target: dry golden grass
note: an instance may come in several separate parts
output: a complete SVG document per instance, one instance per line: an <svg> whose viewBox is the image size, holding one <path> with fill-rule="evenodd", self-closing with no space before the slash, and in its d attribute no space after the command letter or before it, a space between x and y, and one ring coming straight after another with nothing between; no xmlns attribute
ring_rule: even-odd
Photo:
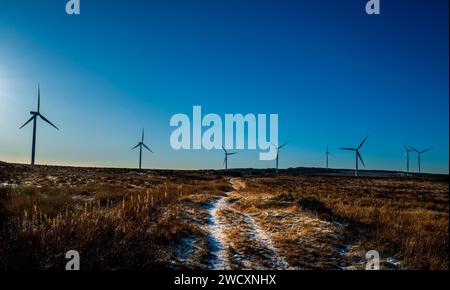
<svg viewBox="0 0 450 290"><path fill-rule="evenodd" d="M277 178L251 178L246 180L247 184L245 191L249 194L271 195L272 199L264 198L265 202L257 203L258 207L275 208L283 204L296 204L302 210L314 213L323 219L348 223L351 232L346 234L350 237L359 236L365 240L365 247L377 249L382 257L395 256L401 259L409 269L448 269L448 229L449 215L448 182L444 181L384 178L362 178L319 176L281 176Z"/></svg>
<svg viewBox="0 0 450 290"><path fill-rule="evenodd" d="M347 250L345 254L340 252L348 246L343 236L344 227L322 220L315 215L300 210L295 196L284 193L280 194L270 187L265 187L265 191L245 190L245 183L256 181L252 179L241 179L238 186L239 190L228 194L226 210L219 212L221 219L226 222L225 236L231 268L244 269L339 269L347 268L364 269L361 261L364 254L359 252L357 247Z"/></svg>
<svg viewBox="0 0 450 290"><path fill-rule="evenodd" d="M81 258L81 268L86 269L130 269L167 268L171 252L171 243L175 242L187 234L194 233L199 230L182 219L182 211L176 201L181 197L207 191L214 192L226 186L225 182L213 175L196 176L191 178L181 173L173 175L155 177L151 174L136 172L129 173L125 181L93 184L90 175L71 169L73 183L69 186L49 185L46 181L47 173L35 168L31 184L0 187L0 258L0 269L64 269L66 261L64 254L71 249L79 251ZM119 178L115 172L103 172L104 180Z"/></svg>
<svg viewBox="0 0 450 290"><path fill-rule="evenodd" d="M255 239L256 226L260 228L271 241L279 254L293 268L312 269L360 268L365 251L372 249L379 250L382 259L393 255L401 260L403 265L411 269L448 269L448 227L449 215L448 182L422 179L368 178L281 175L277 178L266 176L232 179L233 186L238 190L234 192L228 179L211 171L140 171L121 169L73 168L0 164L0 269L64 269L66 261L64 254L72 248L80 252L82 269L207 269L211 258L210 243L207 230L209 207L216 198L223 198L228 192L226 210L219 211L218 216L226 225L224 235L230 267L234 269L251 268L269 269L273 267L274 250ZM349 246L345 253L340 252L344 246Z"/></svg>

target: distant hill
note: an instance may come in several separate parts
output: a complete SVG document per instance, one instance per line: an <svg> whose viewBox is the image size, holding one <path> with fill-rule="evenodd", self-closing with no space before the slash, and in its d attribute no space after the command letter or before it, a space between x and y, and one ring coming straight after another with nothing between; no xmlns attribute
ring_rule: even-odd
<svg viewBox="0 0 450 290"><path fill-rule="evenodd" d="M424 178L431 179L448 180L449 174L416 173L411 173L409 177L407 176L405 172L400 171L378 170L362 170L360 169L358 173L359 177L397 178ZM295 168L280 169L279 174L300 175L316 175L339 176L345 176L350 177L354 176L354 170L348 169L332 169L318 168L299 167ZM240 176L274 175L274 169L264 169L242 168L228 169L228 175Z"/></svg>
<svg viewBox="0 0 450 290"><path fill-rule="evenodd" d="M218 174L239 177L264 176L274 176L275 172L274 168L234 168L230 169L225 173L223 169L184 170L172 169L153 169L149 168L141 171L147 173L165 175L177 175L184 174L188 176L195 176L199 172L206 174ZM0 161L0 166L16 170L27 172L30 170L46 170L50 169L55 170L86 170L96 172L107 172L119 174L132 172L138 170L133 168L118 168L96 167L63 166L53 165L37 165L33 168L28 164L11 163ZM410 173L410 176L406 176L406 173L401 171L377 170L365 170L359 169L359 177L380 178L417 178L428 179L449 180L449 174L417 173ZM339 176L354 177L354 170L348 169L331 169L308 167L297 167L293 168L280 169L278 174L297 175L304 175Z"/></svg>

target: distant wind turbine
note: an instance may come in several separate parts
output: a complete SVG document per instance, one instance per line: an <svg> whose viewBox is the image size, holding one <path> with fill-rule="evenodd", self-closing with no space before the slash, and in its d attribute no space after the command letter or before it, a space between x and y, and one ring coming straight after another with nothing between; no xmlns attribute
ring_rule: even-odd
<svg viewBox="0 0 450 290"><path fill-rule="evenodd" d="M422 154L432 149L433 148L428 148L424 150L422 150L420 151L412 147L411 147L416 153L417 151L418 157L417 161L418 163L418 171L420 174L421 170L421 154Z"/></svg>
<svg viewBox="0 0 450 290"><path fill-rule="evenodd" d="M406 166L407 172L407 176L409 176L410 172L410 166L409 157L409 153L414 151L416 150L411 147L412 146L405 145L406 156L407 162L407 168Z"/></svg>
<svg viewBox="0 0 450 290"><path fill-rule="evenodd" d="M227 171L228 167L228 156L233 155L238 153L236 152L231 152L231 153L226 150L224 146L222 146L222 148L225 154L224 162L225 168L225 172Z"/></svg>
<svg viewBox="0 0 450 290"><path fill-rule="evenodd" d="M329 148L327 144L327 148L325 153L326 155L326 169L328 172L329 168L329 155L331 155L330 151L329 153Z"/></svg>
<svg viewBox="0 0 450 290"><path fill-rule="evenodd" d="M286 142L280 146L278 146L272 143L272 144L276 149L277 150L276 157L276 174L278 174L279 160L279 153L280 149L281 149L289 142Z"/></svg>
<svg viewBox="0 0 450 290"><path fill-rule="evenodd" d="M132 150L138 147L139 147L139 170L141 170L142 160L142 147L144 147L149 151L152 153L154 152L145 144L144 143L144 128L142 131L142 135L141 140L138 144L131 149Z"/></svg>
<svg viewBox="0 0 450 290"><path fill-rule="evenodd" d="M37 112L35 111L29 111L32 116L29 120L22 125L19 129L21 129L29 123L29 122L33 121L33 128L32 143L31 164L31 165L35 165L35 156L36 138L36 134L37 118L40 117L41 119L49 124L58 130L60 130L52 123L40 113L40 87L38 83L38 101Z"/></svg>
<svg viewBox="0 0 450 290"><path fill-rule="evenodd" d="M358 161L359 159L365 168L364 160L363 162L362 156L361 156L359 151L365 142L368 137L367 135L357 148L341 148L339 149L346 150L355 151L355 176L358 176Z"/></svg>

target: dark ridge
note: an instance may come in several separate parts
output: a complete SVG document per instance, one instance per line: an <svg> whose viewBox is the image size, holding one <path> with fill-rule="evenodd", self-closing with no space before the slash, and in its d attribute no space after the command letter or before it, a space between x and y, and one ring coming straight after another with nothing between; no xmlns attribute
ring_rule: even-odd
<svg viewBox="0 0 450 290"><path fill-rule="evenodd" d="M48 171L66 169L75 169L86 172L113 172L117 174L124 174L139 173L147 175L174 176L172 175L183 176L189 178L201 180L214 178L220 175L234 177L267 176L275 176L275 169L271 168L264 169L244 168L228 169L227 171L210 169L192 170L164 169L143 169L141 170L133 168L85 167L69 166L47 165L37 165L33 166L26 164L9 163L0 161L0 165L4 171L8 167L18 170L19 169L27 172L31 172L36 170ZM357 178L400 178L427 179L434 180L449 181L449 174L421 173L410 173L410 176L406 176L406 173L402 171L376 170L359 170ZM323 176L343 176L352 177L354 174L354 170L348 169L333 169L300 167L295 168L279 169L279 175L300 175Z"/></svg>

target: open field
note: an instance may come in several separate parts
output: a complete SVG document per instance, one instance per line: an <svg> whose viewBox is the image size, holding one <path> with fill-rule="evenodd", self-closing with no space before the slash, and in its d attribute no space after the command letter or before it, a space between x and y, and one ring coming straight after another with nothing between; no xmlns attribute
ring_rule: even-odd
<svg viewBox="0 0 450 290"><path fill-rule="evenodd" d="M448 269L448 225L449 219L448 176L423 176L419 178L391 177L376 177L375 172L362 177L339 176L337 171L327 177L316 170L311 174L288 170L275 177L270 171L246 170L230 172L227 176L223 172L209 170L199 171L144 170L35 166L0 163L0 269L63 269L67 261L64 256L68 250L77 250L81 255L81 269L365 269L365 252L374 249L379 251L383 269Z"/></svg>

